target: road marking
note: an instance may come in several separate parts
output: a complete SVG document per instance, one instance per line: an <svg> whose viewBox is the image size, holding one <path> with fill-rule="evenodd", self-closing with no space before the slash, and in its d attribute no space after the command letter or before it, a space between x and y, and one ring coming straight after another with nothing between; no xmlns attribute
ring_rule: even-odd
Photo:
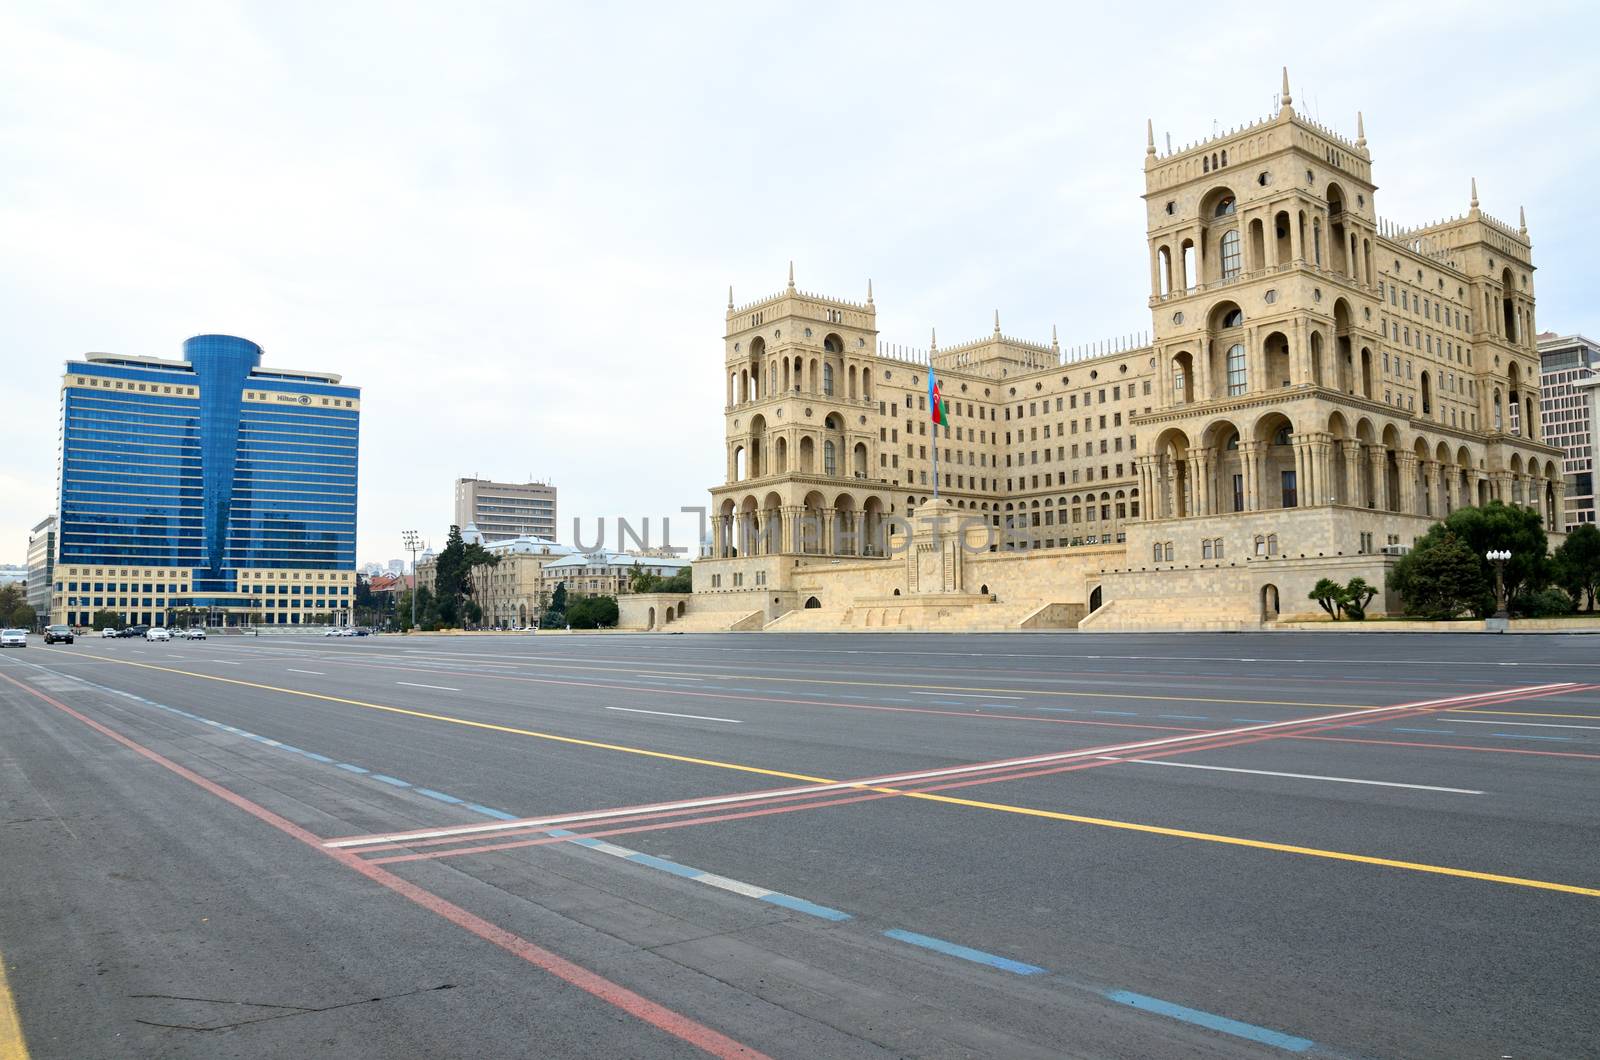
<svg viewBox="0 0 1600 1060"><path fill-rule="evenodd" d="M1138 993L1118 990L1105 992L1104 996L1109 1000L1141 1010L1166 1016L1222 1033L1297 1053L1305 1052L1316 1046L1313 1041L1207 1012L1190 1008Z"/></svg>
<svg viewBox="0 0 1600 1060"><path fill-rule="evenodd" d="M1430 728L1414 728L1392 727L1390 731L1414 733L1441 734L1452 734L1454 730Z"/></svg>
<svg viewBox="0 0 1600 1060"><path fill-rule="evenodd" d="M1459 710L1457 711L1447 711L1443 713L1456 714L1494 715L1533 717L1568 718L1584 720L1600 720L1600 715L1532 712L1499 711L1483 710Z"/></svg>
<svg viewBox="0 0 1600 1060"><path fill-rule="evenodd" d="M1516 734L1510 733L1496 732L1489 735L1500 737L1509 738L1531 739L1553 741L1569 741L1573 738L1567 737L1552 736L1529 734Z"/></svg>
<svg viewBox="0 0 1600 1060"><path fill-rule="evenodd" d="M608 710L687 719L738 724L743 724L742 720L686 714L613 706L607 706Z"/></svg>
<svg viewBox="0 0 1600 1060"><path fill-rule="evenodd" d="M0 954L0 1060L28 1060L29 1054L12 992L7 978L4 957Z"/></svg>
<svg viewBox="0 0 1600 1060"><path fill-rule="evenodd" d="M402 681L395 681L397 685L435 690L439 690L455 692L459 692L460 689L451 687Z"/></svg>
<svg viewBox="0 0 1600 1060"><path fill-rule="evenodd" d="M1593 730L1600 730L1600 726L1547 723L1492 721L1487 720L1477 721L1457 717L1453 719L1454 723L1475 724L1522 727L1540 727L1566 729Z"/></svg>
<svg viewBox="0 0 1600 1060"><path fill-rule="evenodd" d="M291 668L287 668L288 672L320 676L325 676L324 672L313 671Z"/></svg>
<svg viewBox="0 0 1600 1060"><path fill-rule="evenodd" d="M112 740L245 813L333 859L336 862L481 939L631 1015L714 1056L728 1060L767 1060L761 1053L678 1012L634 992L588 968L564 958L453 903L423 887L348 852L324 849L318 837L286 818L134 741L128 736L5 674L1 677Z"/></svg>
<svg viewBox="0 0 1600 1060"><path fill-rule="evenodd" d="M231 665L236 666L241 665L240 663L231 661L216 659L209 660L206 660L213 663L223 665Z"/></svg>
<svg viewBox="0 0 1600 1060"><path fill-rule="evenodd" d="M892 785L1035 765L1042 765L1150 749L1266 731L1290 725L1299 726L1370 715L1370 710L1363 709L1339 714L1223 730L1215 730L1049 754L844 781L788 774L791 778L809 781L805 786L601 810L495 824L478 824L408 832L348 837L328 841L329 846L348 847L393 843L411 839L427 839L490 833L507 829L597 821L609 818L717 806L796 795L813 795L842 790L865 790L916 796ZM1537 686L1375 709L1393 711L1539 690L1551 686ZM444 716L422 715L472 726L537 736L541 734ZM549 736L559 740L669 758L677 756ZM404 714L418 713L397 708L374 707ZM313 698L335 699L313 693L295 693ZM737 769L754 769L729 765Z"/></svg>
<svg viewBox="0 0 1600 1060"><path fill-rule="evenodd" d="M1297 779L1316 780L1343 783L1471 795L1482 795L1482 791L1444 787L1343 777L1260 770L1164 760L1146 759L1125 759L1112 756L1099 756L1103 760L1144 765L1163 766Z"/></svg>
<svg viewBox="0 0 1600 1060"><path fill-rule="evenodd" d="M989 700L1022 700L1024 696L949 692L915 691L913 695L934 696L942 696L958 698L971 698Z"/></svg>
<svg viewBox="0 0 1600 1060"><path fill-rule="evenodd" d="M961 959L982 964L1019 975L1034 975L1047 973L1047 969L971 948L934 937L898 929L891 929L881 932L884 936Z"/></svg>

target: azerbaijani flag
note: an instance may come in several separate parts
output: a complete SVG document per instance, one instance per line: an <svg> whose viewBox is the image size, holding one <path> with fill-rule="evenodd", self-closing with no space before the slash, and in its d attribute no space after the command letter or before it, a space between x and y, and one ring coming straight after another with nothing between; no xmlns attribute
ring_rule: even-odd
<svg viewBox="0 0 1600 1060"><path fill-rule="evenodd" d="M928 399L932 422L938 425L947 424L949 419L948 403L942 398L942 394L936 380L932 365L930 361L928 381L929 391Z"/></svg>

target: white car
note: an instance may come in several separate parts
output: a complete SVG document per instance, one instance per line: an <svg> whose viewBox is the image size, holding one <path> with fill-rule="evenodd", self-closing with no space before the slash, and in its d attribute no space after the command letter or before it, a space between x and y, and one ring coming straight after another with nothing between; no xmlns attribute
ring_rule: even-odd
<svg viewBox="0 0 1600 1060"><path fill-rule="evenodd" d="M182 632L178 635L190 640L206 640L206 635L204 629L198 628L193 628Z"/></svg>
<svg viewBox="0 0 1600 1060"><path fill-rule="evenodd" d="M169 642L172 638L170 631L161 627L153 627L145 632L144 637L147 641L156 642Z"/></svg>
<svg viewBox="0 0 1600 1060"><path fill-rule="evenodd" d="M118 637L118 631L111 627L106 627L101 630L100 635L102 639L114 639Z"/></svg>
<svg viewBox="0 0 1600 1060"><path fill-rule="evenodd" d="M27 647L26 630L12 628L0 630L0 648L9 647Z"/></svg>
<svg viewBox="0 0 1600 1060"><path fill-rule="evenodd" d="M337 628L328 628L323 634L324 637L336 637L342 635L341 631Z"/></svg>

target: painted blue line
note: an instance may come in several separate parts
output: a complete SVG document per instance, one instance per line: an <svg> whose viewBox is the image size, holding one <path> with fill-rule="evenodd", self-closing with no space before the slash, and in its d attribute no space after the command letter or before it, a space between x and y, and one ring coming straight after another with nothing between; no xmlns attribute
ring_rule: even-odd
<svg viewBox="0 0 1600 1060"><path fill-rule="evenodd" d="M1028 709L1040 711L1068 713L1074 713L1078 712L1077 708L1045 707L1030 707L1022 709Z"/></svg>
<svg viewBox="0 0 1600 1060"><path fill-rule="evenodd" d="M381 774L373 773L372 779L397 787L408 788L413 786L407 782L396 778Z"/></svg>
<svg viewBox="0 0 1600 1060"><path fill-rule="evenodd" d="M702 870L692 868L664 859L643 853L634 853L625 860L655 868L686 878L692 878L702 875Z"/></svg>
<svg viewBox="0 0 1600 1060"><path fill-rule="evenodd" d="M1099 715L1132 716L1138 716L1137 712L1132 712L1105 710L1094 710L1090 712Z"/></svg>
<svg viewBox="0 0 1600 1060"><path fill-rule="evenodd" d="M570 830L558 828L547 830L547 834L551 836L572 836L578 834ZM594 843L599 841L590 841Z"/></svg>
<svg viewBox="0 0 1600 1060"><path fill-rule="evenodd" d="M368 774L370 771L364 768L347 763L336 763L336 767L357 774Z"/></svg>
<svg viewBox="0 0 1600 1060"><path fill-rule="evenodd" d="M430 788L419 787L415 789L419 794L444 802L454 804L460 804L463 800Z"/></svg>
<svg viewBox="0 0 1600 1060"><path fill-rule="evenodd" d="M1436 729L1426 728L1408 728L1392 727L1392 731L1416 733L1445 734L1453 733L1453 730Z"/></svg>
<svg viewBox="0 0 1600 1060"><path fill-rule="evenodd" d="M1226 1034L1297 1053L1304 1052L1314 1047L1316 1042L1288 1034L1128 991L1118 990L1103 993L1109 1000L1145 1011L1162 1015Z"/></svg>
<svg viewBox="0 0 1600 1060"><path fill-rule="evenodd" d="M1209 720L1209 716L1168 714L1162 714L1158 717L1168 719L1197 720Z"/></svg>
<svg viewBox="0 0 1600 1060"><path fill-rule="evenodd" d="M464 803L465 808L480 814L502 820L513 820L517 819L516 815L474 803Z"/></svg>
<svg viewBox="0 0 1600 1060"><path fill-rule="evenodd" d="M1022 975L1046 974L1047 969L974 949L933 937L897 929L883 931L885 936L948 955Z"/></svg>
<svg viewBox="0 0 1600 1060"><path fill-rule="evenodd" d="M1572 738L1555 736L1549 736L1496 732L1489 735L1499 737L1544 740L1549 740L1566 742L1570 742Z"/></svg>
<svg viewBox="0 0 1600 1060"><path fill-rule="evenodd" d="M602 844L602 840L591 838L572 839L573 844L588 847L596 847Z"/></svg>
<svg viewBox="0 0 1600 1060"><path fill-rule="evenodd" d="M785 894L775 892L762 896L759 900L813 916L836 922L852 919L850 914Z"/></svg>
<svg viewBox="0 0 1600 1060"><path fill-rule="evenodd" d="M335 761L329 757L316 752L302 751L301 753L307 757L315 761L326 764L331 764Z"/></svg>

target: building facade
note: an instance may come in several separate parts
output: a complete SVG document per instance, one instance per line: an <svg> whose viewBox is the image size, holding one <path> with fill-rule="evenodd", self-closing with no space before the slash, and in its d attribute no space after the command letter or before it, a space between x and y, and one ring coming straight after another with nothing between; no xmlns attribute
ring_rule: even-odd
<svg viewBox="0 0 1600 1060"><path fill-rule="evenodd" d="M1558 530L1564 490L1559 453L1542 439L1531 247L1526 226L1501 223L1480 210L1475 180L1465 214L1412 227L1381 219L1363 123L1351 140L1296 113L1285 77L1278 113L1199 144L1161 154L1148 127L1144 163L1150 335L1077 349L1006 335L997 316L990 336L910 353L881 343L870 283L864 303L800 291L793 281L773 296L726 309L724 333L726 476L712 491L713 545L696 578L695 608L750 629L753 615L777 629L837 624L894 625L915 611L909 598L935 593L948 620L1004 627L1081 614L1104 629L1164 618L1174 598L1201 599L1223 625L1316 609L1303 598L1318 576L1359 574L1379 586L1391 558L1452 509L1498 499L1535 508ZM988 530L990 544L979 552L922 537L915 524L936 496L939 516ZM929 370L949 407L947 423L930 423Z"/></svg>
<svg viewBox="0 0 1600 1060"><path fill-rule="evenodd" d="M181 360L94 353L68 362L63 380L57 555L51 610L53 621L88 626L98 610L114 611L128 624L303 625L349 613L354 591L360 392L332 373L263 367L261 347L237 336L203 335L185 341Z"/></svg>
<svg viewBox="0 0 1600 1060"><path fill-rule="evenodd" d="M41 622L48 622L54 577L57 525L56 516L50 515L31 528L27 553L27 598Z"/></svg>
<svg viewBox="0 0 1600 1060"><path fill-rule="evenodd" d="M1595 522L1594 464L1593 460L1594 418L1588 389L1581 384L1595 376L1600 360L1600 345L1581 335L1560 336L1553 333L1543 333L1538 336L1541 370L1542 424L1545 440L1563 450L1566 493L1563 529L1569 530L1578 525Z"/></svg>
<svg viewBox="0 0 1600 1060"><path fill-rule="evenodd" d="M476 526L486 542L502 541L524 536L555 540L557 536L557 488L544 482L507 483L475 478L462 478L455 481L455 526Z"/></svg>

